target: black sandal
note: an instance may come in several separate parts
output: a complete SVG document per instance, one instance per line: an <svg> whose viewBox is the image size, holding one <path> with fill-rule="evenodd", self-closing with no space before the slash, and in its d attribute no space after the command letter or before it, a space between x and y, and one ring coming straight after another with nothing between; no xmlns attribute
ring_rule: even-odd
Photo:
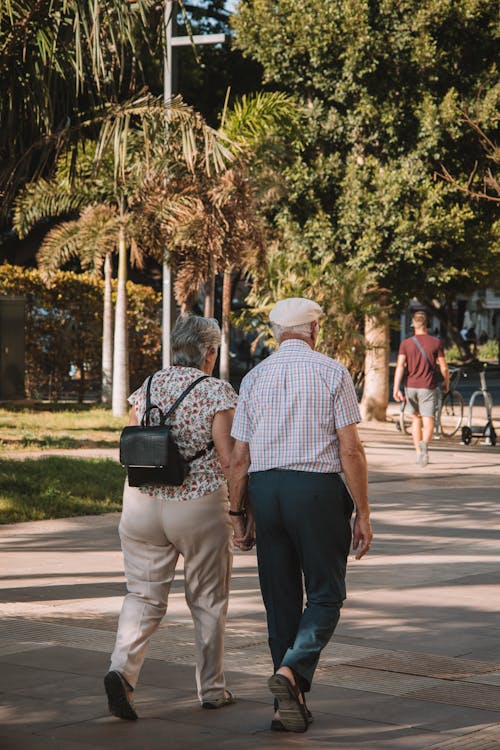
<svg viewBox="0 0 500 750"><path fill-rule="evenodd" d="M134 709L133 704L129 696L132 691L119 672L112 670L105 675L104 684L108 700L108 705L110 713L119 718L133 721L138 719L138 716Z"/></svg>
<svg viewBox="0 0 500 750"><path fill-rule="evenodd" d="M273 718L270 725L270 730L278 732L284 732L288 731L281 720L282 719ZM308 724L311 724L313 721L313 717L310 711L306 706L306 710L307 714ZM279 706L276 698L274 701L274 711L279 710ZM303 705L306 705L305 700Z"/></svg>
<svg viewBox="0 0 500 750"><path fill-rule="evenodd" d="M298 687L291 682L287 677L281 674L274 674L268 681L268 686L278 703L278 709L280 713L280 719L272 721L271 728L273 728L273 722L279 722L283 726L285 731L298 732L306 732L309 722L306 705L300 701L301 692ZM272 731L284 731L275 724L276 728Z"/></svg>

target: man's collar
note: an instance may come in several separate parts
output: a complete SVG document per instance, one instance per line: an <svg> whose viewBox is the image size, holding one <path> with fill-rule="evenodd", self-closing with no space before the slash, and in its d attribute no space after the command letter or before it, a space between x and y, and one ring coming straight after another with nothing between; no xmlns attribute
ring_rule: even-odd
<svg viewBox="0 0 500 750"><path fill-rule="evenodd" d="M284 340L279 344L279 351L283 348L289 349L294 348L305 349L312 350L312 347L305 340L297 338L288 338Z"/></svg>

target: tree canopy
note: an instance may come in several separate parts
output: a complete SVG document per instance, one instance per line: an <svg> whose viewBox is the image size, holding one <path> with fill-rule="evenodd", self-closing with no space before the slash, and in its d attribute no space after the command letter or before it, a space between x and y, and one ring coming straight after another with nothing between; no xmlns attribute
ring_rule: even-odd
<svg viewBox="0 0 500 750"><path fill-rule="evenodd" d="M270 214L271 220L296 225L303 246L313 254L320 248L333 252L335 261L371 271L397 302L404 303L414 295L424 299L451 298L478 283L484 285L500 278L499 224L494 205L468 199L466 195L437 176L444 167L466 184L476 162L478 175L489 159L472 129L463 121L466 114L493 135L498 125L499 82L496 50L498 45L498 4L493 0L308 0L298 4L290 0L250 0L240 3L233 21L240 49L262 65L265 84L299 96L307 106L301 142L282 169L287 191Z"/></svg>

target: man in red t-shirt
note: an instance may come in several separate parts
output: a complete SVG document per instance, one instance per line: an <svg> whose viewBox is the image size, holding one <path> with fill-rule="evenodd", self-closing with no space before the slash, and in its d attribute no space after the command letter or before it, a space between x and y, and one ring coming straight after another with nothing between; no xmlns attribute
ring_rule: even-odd
<svg viewBox="0 0 500 750"><path fill-rule="evenodd" d="M423 311L417 311L413 316L412 323L415 335L404 340L400 345L395 373L393 394L396 401L401 402L406 399L401 390L401 385L406 364L408 370L406 389L407 410L412 416L412 436L417 454L416 463L426 467L428 461L428 445L432 438L434 427L436 391L435 373L438 365L443 378L445 391L449 391L449 372L441 341L427 333L427 317Z"/></svg>

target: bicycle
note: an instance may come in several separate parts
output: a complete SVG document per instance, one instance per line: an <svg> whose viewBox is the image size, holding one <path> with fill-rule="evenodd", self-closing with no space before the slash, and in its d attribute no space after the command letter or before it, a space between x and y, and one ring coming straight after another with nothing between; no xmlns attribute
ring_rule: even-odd
<svg viewBox="0 0 500 750"><path fill-rule="evenodd" d="M444 437L452 437L460 428L463 420L464 408L464 401L462 396L459 391L455 390L458 384L463 368L459 367L455 368L450 368L450 389L445 393L439 386L437 389L437 396L435 408L434 438L439 439L441 435ZM401 403L399 418L396 427L404 434L411 434L411 429L412 417L406 413L406 400Z"/></svg>
<svg viewBox="0 0 500 750"><path fill-rule="evenodd" d="M469 402L469 408L468 421L467 426L462 427L462 443L469 445L473 438L478 438L483 437L486 445L496 446L497 436L492 420L493 404L493 399L491 393L487 390L486 379L486 373L487 363L483 363L476 366L481 368L479 372L480 385L480 389L473 392ZM472 425L473 409L477 398L482 398L484 408L486 415L486 421L484 425Z"/></svg>

